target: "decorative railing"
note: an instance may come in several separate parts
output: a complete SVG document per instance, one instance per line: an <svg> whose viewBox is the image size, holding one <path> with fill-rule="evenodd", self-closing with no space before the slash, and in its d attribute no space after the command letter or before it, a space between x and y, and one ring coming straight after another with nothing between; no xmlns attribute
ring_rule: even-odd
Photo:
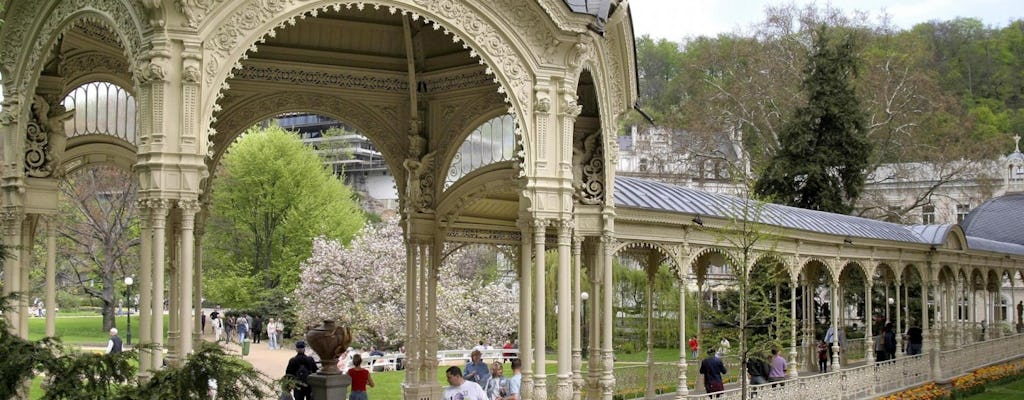
<svg viewBox="0 0 1024 400"><path fill-rule="evenodd" d="M939 356L939 366L944 379L950 379L964 374L971 370L984 366L1011 359L1019 358L1021 350L1024 346L1024 335L1019 334L966 345L960 348L941 352Z"/></svg>
<svg viewBox="0 0 1024 400"><path fill-rule="evenodd" d="M932 380L931 356L927 353L922 355L900 357L894 360L851 368L828 373L803 376L778 383L749 386L750 397L762 400L833 400L848 400L873 398L922 385ZM1024 347L1024 335L1014 335L968 345L955 350L938 352L938 366L942 373L940 380L947 380L984 366L1019 358ZM719 400L741 399L741 388L733 388L720 393ZM705 399L709 396L699 387L682 397L688 399Z"/></svg>

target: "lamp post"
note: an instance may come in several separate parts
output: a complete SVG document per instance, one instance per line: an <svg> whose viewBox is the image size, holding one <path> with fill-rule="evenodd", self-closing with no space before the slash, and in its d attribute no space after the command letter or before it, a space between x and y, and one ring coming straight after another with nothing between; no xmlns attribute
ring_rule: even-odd
<svg viewBox="0 0 1024 400"><path fill-rule="evenodd" d="M131 322L130 318L131 312L131 295L130 289L134 282L133 278L130 276L126 276L124 279L124 283L126 287L125 301L127 313L126 312L127 318L126 341L127 346L131 344Z"/></svg>

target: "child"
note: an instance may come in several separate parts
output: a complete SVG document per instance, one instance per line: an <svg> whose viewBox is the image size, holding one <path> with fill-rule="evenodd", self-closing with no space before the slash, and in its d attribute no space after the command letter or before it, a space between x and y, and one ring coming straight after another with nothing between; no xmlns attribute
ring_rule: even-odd
<svg viewBox="0 0 1024 400"><path fill-rule="evenodd" d="M819 372L822 373L826 373L828 364L828 346L823 339L822 341L819 342L817 350L818 350Z"/></svg>

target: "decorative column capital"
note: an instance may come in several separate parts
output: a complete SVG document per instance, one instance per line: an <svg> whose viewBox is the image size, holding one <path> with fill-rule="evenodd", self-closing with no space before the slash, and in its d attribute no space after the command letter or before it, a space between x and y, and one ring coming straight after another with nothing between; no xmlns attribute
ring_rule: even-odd
<svg viewBox="0 0 1024 400"><path fill-rule="evenodd" d="M542 218L534 218L531 222L535 234L543 235L545 230L549 226L550 222L548 219Z"/></svg>
<svg viewBox="0 0 1024 400"><path fill-rule="evenodd" d="M20 207L5 207L0 210L0 220L3 224L3 233L8 236L15 235L21 227L22 223L26 217L24 210Z"/></svg>
<svg viewBox="0 0 1024 400"><path fill-rule="evenodd" d="M570 218L564 218L556 221L559 236L567 238L571 236L575 229L575 221Z"/></svg>

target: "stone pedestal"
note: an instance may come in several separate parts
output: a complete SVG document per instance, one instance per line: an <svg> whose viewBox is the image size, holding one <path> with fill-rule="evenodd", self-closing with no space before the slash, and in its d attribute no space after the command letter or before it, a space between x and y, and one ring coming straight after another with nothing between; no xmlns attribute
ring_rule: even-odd
<svg viewBox="0 0 1024 400"><path fill-rule="evenodd" d="M325 375L314 373L309 376L307 381L311 388L313 400L323 400L348 399L348 391L351 384L351 378L347 375L341 375L337 374Z"/></svg>

